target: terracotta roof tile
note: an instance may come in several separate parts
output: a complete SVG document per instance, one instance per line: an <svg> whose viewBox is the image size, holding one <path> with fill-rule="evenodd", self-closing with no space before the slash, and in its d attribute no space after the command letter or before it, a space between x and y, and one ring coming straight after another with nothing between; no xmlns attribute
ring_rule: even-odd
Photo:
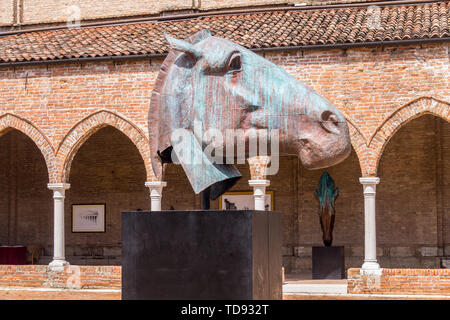
<svg viewBox="0 0 450 320"><path fill-rule="evenodd" d="M275 11L256 13L201 17L184 20L93 27L33 32L28 32L0 37L0 63L4 62L65 59L69 58L138 55L145 54L165 54L168 49L163 32L178 38L186 38L192 34L203 29L208 29L215 35L227 38L249 48L260 48L302 46L348 43L363 43L381 41L405 40L450 37L450 2L440 3L393 6L380 7L379 18L366 8L361 7L290 11Z"/></svg>

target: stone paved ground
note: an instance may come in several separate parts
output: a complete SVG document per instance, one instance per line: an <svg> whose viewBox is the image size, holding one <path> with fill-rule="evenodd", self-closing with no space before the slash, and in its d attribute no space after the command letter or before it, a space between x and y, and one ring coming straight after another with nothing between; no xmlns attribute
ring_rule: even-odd
<svg viewBox="0 0 450 320"><path fill-rule="evenodd" d="M90 291L86 292L80 291L58 290L41 291L33 290L16 290L0 289L0 300L121 300L121 292L96 292Z"/></svg>
<svg viewBox="0 0 450 320"><path fill-rule="evenodd" d="M43 291L31 290L13 290L4 288L0 290L0 300L121 300L121 292L104 292L82 291L56 290ZM284 300L424 300L438 300L443 299L450 300L450 297L423 297L399 296L397 297L353 295L324 295L317 294L313 295L285 295Z"/></svg>
<svg viewBox="0 0 450 320"><path fill-rule="evenodd" d="M284 295L284 300L450 300L450 296L445 297L441 296L428 297L420 296L415 297L411 296L385 296L377 295L379 296L359 295L328 295L313 294L309 295Z"/></svg>
<svg viewBox="0 0 450 320"><path fill-rule="evenodd" d="M39 289L33 288L25 289L17 287L16 288L0 287L0 300L121 300L121 291L97 290L68 290L46 289ZM388 296L384 295L371 296L367 295L353 295L333 293L328 294L320 293L309 293L285 294L283 300L444 300L450 300L450 296L398 296L392 295ZM286 280L285 284L309 285L314 284L324 285L328 284L333 285L345 284L347 280L312 280L310 274L304 275L300 274L294 275L286 275Z"/></svg>

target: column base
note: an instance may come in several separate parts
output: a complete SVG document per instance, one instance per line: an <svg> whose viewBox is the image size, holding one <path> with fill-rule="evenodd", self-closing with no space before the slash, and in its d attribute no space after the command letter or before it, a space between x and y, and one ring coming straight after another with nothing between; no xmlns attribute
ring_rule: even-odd
<svg viewBox="0 0 450 320"><path fill-rule="evenodd" d="M71 265L66 260L62 259L54 259L51 263L50 261L49 267L52 271L56 271L60 272L64 271L64 267Z"/></svg>
<svg viewBox="0 0 450 320"><path fill-rule="evenodd" d="M382 268L380 268L380 265L375 261L368 261L364 262L360 270L360 274L363 275L378 275L378 276L382 274Z"/></svg>

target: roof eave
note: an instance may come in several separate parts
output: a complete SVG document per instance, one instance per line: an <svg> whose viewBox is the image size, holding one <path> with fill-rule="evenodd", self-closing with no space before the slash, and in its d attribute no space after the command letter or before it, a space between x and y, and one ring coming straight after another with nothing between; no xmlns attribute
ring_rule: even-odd
<svg viewBox="0 0 450 320"><path fill-rule="evenodd" d="M257 52L271 52L297 50L338 49L369 47L375 47L394 46L420 44L425 44L450 42L450 37L445 37L441 38L433 38L413 39L389 41L359 42L351 43L322 44L318 45L289 46L279 47L257 48L248 48L252 51ZM132 55L114 56L103 56L93 57L73 58L49 60L40 60L22 61L6 62L0 63L0 67L26 66L31 65L61 64L66 63L80 63L87 62L110 61L139 60L162 58L166 57L168 53L157 53L155 54Z"/></svg>

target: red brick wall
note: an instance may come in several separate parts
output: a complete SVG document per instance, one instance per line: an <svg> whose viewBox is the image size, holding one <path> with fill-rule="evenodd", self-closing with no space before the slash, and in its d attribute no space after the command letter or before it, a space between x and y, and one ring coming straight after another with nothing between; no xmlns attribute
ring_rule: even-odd
<svg viewBox="0 0 450 320"><path fill-rule="evenodd" d="M156 14L162 11L169 10L189 9L192 8L192 0L151 1L141 0L128 1L114 0L85 1L73 0L67 0L63 1L57 0L47 0L43 1L31 0L22 0L22 6L18 5L19 1L9 0L2 0L2 8L5 4L5 9L0 11L0 25L12 25L14 14L14 3L16 6L16 23L25 25L30 24L65 22L72 19L79 14L80 20L134 16L149 14ZM71 8L75 5L79 10Z"/></svg>
<svg viewBox="0 0 450 320"><path fill-rule="evenodd" d="M448 65L448 49L445 44L431 45L366 49L296 51L265 54L267 58L284 68L334 102L347 117L351 124L352 142L360 160L363 175L376 175L378 160L388 140L404 121L418 113L426 111L438 114L449 120L448 106L449 86L447 73ZM114 63L110 62L27 67L0 69L0 103L3 113L10 112L32 122L47 141L42 142L41 150L46 147L56 153L58 158L49 174L53 182L64 177L62 166L72 146L63 141L69 130L86 117L100 110L107 110L121 117L130 125L135 125L144 142L147 134L147 113L152 87L162 60ZM145 159L149 180L151 176L150 163ZM149 152L143 145L140 150L144 155ZM48 154L49 166L53 162Z"/></svg>
<svg viewBox="0 0 450 320"><path fill-rule="evenodd" d="M83 264L119 264L121 237L120 212L124 210L148 209L148 190L143 186L145 179L145 168L137 150L125 136L115 129L107 127L94 134L80 149L74 160L70 178L71 187L66 194L66 254L72 263ZM378 189L378 206L377 221L379 256L382 267L440 267L435 255L423 256L420 249L437 247L435 168L434 152L422 152L423 148L435 148L436 140L427 128L434 127L436 117L424 116L408 124L395 135L386 149L380 168L381 183ZM272 184L267 189L274 192L276 209L283 213L284 245L284 262L287 272L311 272L311 246L322 246L321 232L317 214L317 201L313 194L323 170L310 171L303 168L296 157L281 157L279 173L275 176L268 176ZM363 262L364 231L362 187L357 180L361 175L356 154L352 153L350 157L342 163L326 170L331 174L341 194L336 202L337 213L334 234L334 245L344 245L346 249L346 267L359 267ZM103 234L73 234L70 229L71 203L105 202L107 206L107 232ZM164 190L163 209L169 209L171 205L176 209L200 208L200 198L193 193L186 177L180 166L170 165L165 176L168 186ZM33 209L30 202L42 210L43 205L47 206L46 219L41 225L41 229L35 228L31 234L24 229L18 229L19 243L45 243L47 255L52 253L52 210L51 192L45 189L45 173L35 188L46 195L47 201L24 199L19 202L23 207ZM19 136L30 145L19 154L24 156L42 158L34 144L22 134L15 131L5 135L1 142L6 142L9 135ZM250 173L248 165L239 165L243 178L231 191L252 191L248 184ZM36 226L37 216L24 211L18 222ZM442 133L447 132L448 123L438 120ZM19 181L19 186L27 185L31 180L26 176ZM218 201L212 201L212 208L218 208ZM432 173L428 173L427 163L431 164ZM20 166L26 173L31 171L25 166ZM406 192L399 191L397 185L401 185ZM100 258L109 255L109 260ZM406 203L409 210L403 210ZM2 165L6 173L8 167ZM7 236L6 228L2 235ZM404 232L392 232L400 229ZM385 167L391 170L386 172Z"/></svg>
<svg viewBox="0 0 450 320"><path fill-rule="evenodd" d="M152 87L159 68L159 63L139 62L88 64L73 64L49 67L43 66L21 69L0 69L0 103L2 114L12 113L29 121L38 128L43 137L35 137L41 141L41 151L45 148L53 151L47 157L51 182L57 182L64 174L63 170L64 162L69 159L73 150L77 148L77 142L85 139L96 129L96 125L105 121L124 132L138 145L146 163L148 175L151 175L148 149L147 116ZM18 123L27 131L30 124ZM99 112L105 109L109 112ZM3 129L0 122L0 130Z"/></svg>
<svg viewBox="0 0 450 320"><path fill-rule="evenodd" d="M2 5L0 8L0 26L10 26L14 23L23 25L61 22L65 22L73 17L75 12L71 7L76 5L79 9L79 13L81 20L99 19L148 15L154 15L163 11L186 10L194 9L205 10L212 10L217 9L282 4L288 4L292 2L285 0L239 0L235 1L225 0L154 0L150 1L146 0L136 0L132 1L112 0L83 1L77 0L47 0L43 1L35 0L24 0L20 1L8 0L2 0ZM302 2L314 5L319 5L333 3L341 3L371 1L376 0L302 0Z"/></svg>
<svg viewBox="0 0 450 320"><path fill-rule="evenodd" d="M0 286L25 287L61 288L70 289L121 289L121 266L67 266L63 272L50 271L47 266L37 265L18 266L4 265L0 267ZM348 269L348 293L353 294L397 294L450 295L450 269L383 269L381 276L362 276L358 268Z"/></svg>
<svg viewBox="0 0 450 320"><path fill-rule="evenodd" d="M341 192L337 202L337 219L335 229L335 244L347 246L348 267L361 265L363 257L363 208L362 187L358 181L359 176L378 175L381 179L378 196L380 260L388 266L401 266L386 258L397 255L405 266L436 266L435 254L430 257L422 256L422 250L433 251L437 244L447 244L447 256L449 240L449 144L448 123L440 122L441 148L440 175L435 175L437 168L428 167L432 161L437 167L436 126L431 122L411 122L412 127L395 133L409 120L426 112L450 120L450 88L448 74L448 43L430 45L319 51L315 50L266 53L266 57L311 86L337 105L349 120L355 153L341 164L329 170ZM66 182L69 178L73 189L69 189L67 205L73 201L113 201L111 207L117 217L120 210L131 207L131 202L147 206L148 192L143 186L130 189L140 196L129 197L126 204L118 204L104 194L83 193L84 185L77 187L77 179L70 175L71 159L75 158L72 171L95 173L99 181L91 190L110 182L111 178L104 179L103 164L88 154L76 170L77 154L83 150L83 143L95 138L94 132L105 124L113 126L125 134L136 146L139 154L134 156L136 172L140 171L139 156L143 160L147 180L153 179L148 147L147 113L153 85L162 60L106 62L6 68L0 68L0 132L9 127L17 128L31 137L44 156L51 182ZM272 185L267 189L275 191L275 208L283 213L285 263L287 272L310 270L310 246L321 245L321 231L316 213L317 205L312 192L322 171L305 171L296 158L285 157L281 161L280 173L275 177L269 177ZM200 199L194 195L181 169L169 166L167 173L168 186L164 189L163 209L200 208ZM48 230L40 235L51 248L52 230L52 205L43 204L48 221ZM250 191L248 164L241 171L245 176L233 190ZM76 249L97 237L73 238L68 234L69 254L72 240ZM93 151L110 142L105 136L105 140L94 140L89 148ZM398 187L407 184L408 175L416 188L408 183L409 193L401 194ZM140 173L133 176L137 187L145 180ZM117 236L119 228L115 219L110 228ZM44 187L42 193L51 199L51 192ZM117 148L127 153L127 147L120 143ZM425 158L410 157L406 155L424 154ZM397 233L399 224L408 232ZM118 243L118 237L112 236L108 241ZM78 180L79 186L90 177ZM132 174L124 168L123 176ZM380 168L377 173L377 164L381 157ZM413 142L409 151L407 141Z"/></svg>
<svg viewBox="0 0 450 320"><path fill-rule="evenodd" d="M112 127L106 127L93 134L79 150L74 159L70 177L71 188L66 192L65 209L65 222L66 255L70 262L78 264L120 264L121 246L121 212L127 210L149 210L149 190L144 185L146 176L144 162L135 146L124 134ZM0 137L0 150L6 151L0 153L0 225L0 244L20 244L25 245L38 244L44 247L44 255L51 256L53 252L53 204L52 193L46 186L48 179L44 160L41 153L31 139L15 129ZM106 233L71 233L71 205L75 203L106 203Z"/></svg>
<svg viewBox="0 0 450 320"><path fill-rule="evenodd" d="M351 124L352 142L360 160L363 174L376 176L377 163L388 140L404 121L423 111L429 111L450 120L448 100L450 92L449 79L447 75L448 65L448 47L440 45L418 47L413 46L320 51L297 51L266 54L266 58L281 66L328 98L344 113ZM421 97L431 97L447 103L442 104Z"/></svg>
<svg viewBox="0 0 450 320"><path fill-rule="evenodd" d="M443 133L450 131L450 123L430 115L426 115L408 123L395 134L384 151L380 163L378 175L381 181L377 189L377 244L384 249L380 261L382 266L397 268L414 267L440 267L440 260L435 256L442 256L444 246L449 245L443 238L450 229L443 228L442 219L448 219L450 211L441 208L444 197L438 198L439 193L448 193L450 176L442 171L450 168L444 165L438 168L438 154L443 147L449 148L448 141L444 141Z"/></svg>
<svg viewBox="0 0 450 320"><path fill-rule="evenodd" d="M355 268L348 270L348 293L353 294L380 294L425 295L450 295L450 269L382 269L382 276L364 276L360 275L360 269Z"/></svg>
<svg viewBox="0 0 450 320"><path fill-rule="evenodd" d="M0 265L0 287L34 287L53 288L76 289L121 289L121 266L75 266L65 267L63 272L50 271L47 266L39 265L28 265L24 266L10 265Z"/></svg>
<svg viewBox="0 0 450 320"><path fill-rule="evenodd" d="M12 0L3 0L0 9L0 26L6 25L10 26L13 24L14 18L14 1Z"/></svg>

